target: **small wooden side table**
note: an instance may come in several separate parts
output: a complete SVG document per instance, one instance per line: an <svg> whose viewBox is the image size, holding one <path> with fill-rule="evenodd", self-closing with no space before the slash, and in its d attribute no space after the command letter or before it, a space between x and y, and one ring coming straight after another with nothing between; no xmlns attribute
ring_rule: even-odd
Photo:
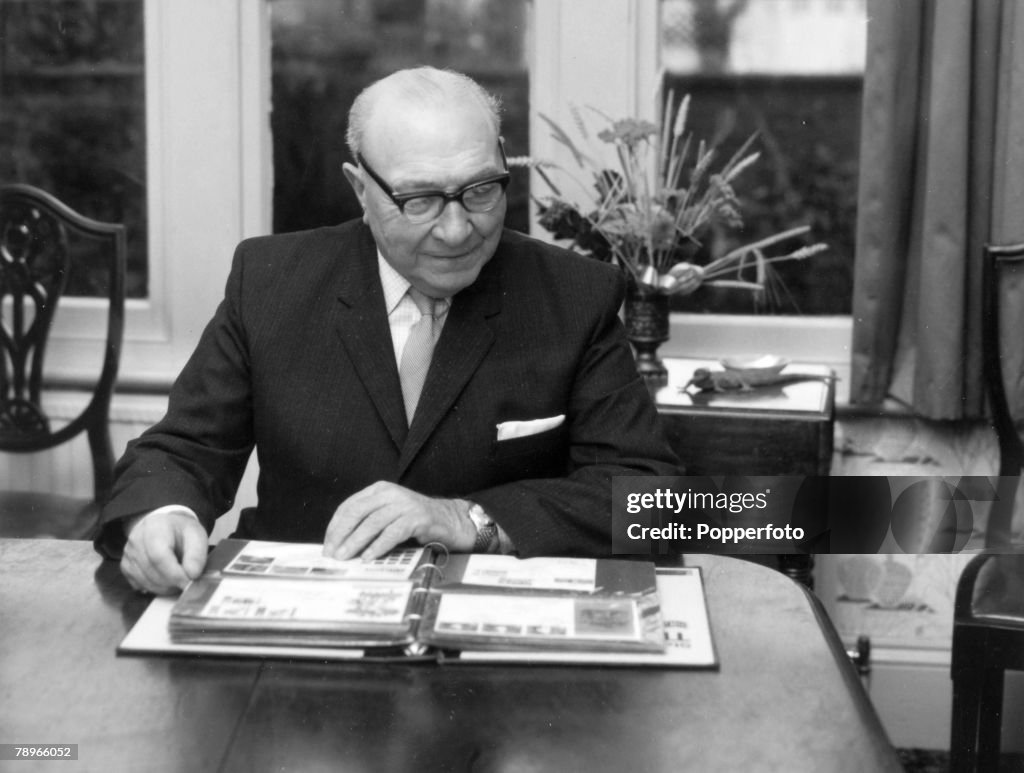
<svg viewBox="0 0 1024 773"><path fill-rule="evenodd" d="M653 391L667 436L689 475L829 475L833 448L835 404L834 374L828 367L811 364L790 364L782 371L783 375L798 374L815 377L808 380L774 386L759 387L750 391L698 392L682 390L697 368L721 369L719 365L711 361L667 357L664 361L669 373L667 384ZM813 559L806 555L781 555L776 557L778 569L811 588Z"/></svg>

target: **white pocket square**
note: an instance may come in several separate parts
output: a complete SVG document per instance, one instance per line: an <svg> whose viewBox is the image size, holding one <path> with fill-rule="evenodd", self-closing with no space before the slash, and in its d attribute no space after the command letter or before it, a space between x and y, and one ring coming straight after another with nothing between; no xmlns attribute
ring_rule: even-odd
<svg viewBox="0 0 1024 773"><path fill-rule="evenodd" d="M535 435L559 427L565 420L565 414L551 417L524 421L508 421L497 424L497 440L501 441Z"/></svg>

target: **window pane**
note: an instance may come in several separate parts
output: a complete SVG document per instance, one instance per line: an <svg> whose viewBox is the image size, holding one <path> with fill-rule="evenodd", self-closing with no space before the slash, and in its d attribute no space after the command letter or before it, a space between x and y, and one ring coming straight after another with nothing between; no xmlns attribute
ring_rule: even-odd
<svg viewBox="0 0 1024 773"><path fill-rule="evenodd" d="M280 232L336 223L359 216L361 211L340 166L350 159L344 142L348 110L357 93L373 81L397 69L425 64L462 71L503 99L503 130L508 156L528 154L528 75L525 52L529 0L271 0L274 176L274 232ZM506 225L526 232L529 226L527 169L513 169Z"/></svg>
<svg viewBox="0 0 1024 773"><path fill-rule="evenodd" d="M88 217L104 221L124 223L128 229L128 297L147 296L144 36L142 0L0 0L0 181L27 183L46 190ZM106 272L85 254L69 276L66 294L82 296L104 295Z"/></svg>
<svg viewBox="0 0 1024 773"><path fill-rule="evenodd" d="M677 96L691 94L688 125L694 136L719 145L719 159L726 159L755 131L760 160L737 179L736 188L744 207L744 229L738 233L717 234L704 249L705 256L803 224L811 225L814 240L826 242L831 249L806 261L775 264L781 283L765 307L745 291L705 288L678 302L680 310L749 313L850 314L857 193L857 172L866 26L865 0L661 0L661 58L666 69L665 86Z"/></svg>

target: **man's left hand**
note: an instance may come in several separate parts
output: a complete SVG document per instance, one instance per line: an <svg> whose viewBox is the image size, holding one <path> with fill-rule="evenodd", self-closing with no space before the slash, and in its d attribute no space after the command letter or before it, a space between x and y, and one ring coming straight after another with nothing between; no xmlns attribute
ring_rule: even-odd
<svg viewBox="0 0 1024 773"><path fill-rule="evenodd" d="M432 498L393 483L379 481L350 496L336 510L327 528L324 543L324 555L338 559L349 559L357 556L369 560L382 556L396 546L411 539L421 544L439 542L455 553L472 551L477 531L468 516L469 503L463 500Z"/></svg>

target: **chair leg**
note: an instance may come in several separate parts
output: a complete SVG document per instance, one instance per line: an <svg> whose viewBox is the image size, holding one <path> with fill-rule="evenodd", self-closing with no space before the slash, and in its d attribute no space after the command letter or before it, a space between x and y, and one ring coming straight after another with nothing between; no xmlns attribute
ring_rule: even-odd
<svg viewBox="0 0 1024 773"><path fill-rule="evenodd" d="M967 773L973 771L996 771L999 763L1003 686L1003 671L998 669L959 669L953 673L953 697L950 748L950 773Z"/></svg>
<svg viewBox="0 0 1024 773"><path fill-rule="evenodd" d="M986 669L983 677L981 701L979 706L978 739L978 769L985 771L998 771L1000 755L1004 674L1002 670Z"/></svg>
<svg viewBox="0 0 1024 773"><path fill-rule="evenodd" d="M109 496L113 487L113 473L115 462L109 430L109 419L104 415L104 423L97 429L90 428L87 434L92 456L94 477L94 499L98 504L103 505Z"/></svg>
<svg viewBox="0 0 1024 773"><path fill-rule="evenodd" d="M976 769L977 757L977 734L981 697L981 675L979 671L960 669L953 672L953 694L950 743L950 773L967 773Z"/></svg>

